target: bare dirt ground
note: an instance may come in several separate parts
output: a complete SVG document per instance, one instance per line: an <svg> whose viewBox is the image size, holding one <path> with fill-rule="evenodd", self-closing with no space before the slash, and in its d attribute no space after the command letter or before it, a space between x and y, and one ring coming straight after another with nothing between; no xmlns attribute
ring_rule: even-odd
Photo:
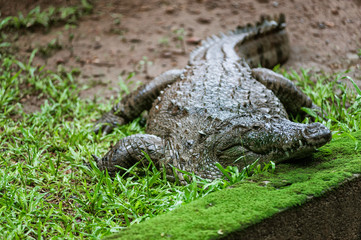
<svg viewBox="0 0 361 240"><path fill-rule="evenodd" d="M208 36L233 29L237 26L256 22L262 14L271 15L285 13L292 50L288 61L283 67L297 70L304 68L332 73L350 69L350 74L361 86L361 60L357 53L361 47L361 0L279 0L275 1L267 0L180 0L176 1L162 0L103 0L94 2L93 14L81 18L76 28L66 28L64 25L53 27L47 32L40 30L22 32L14 43L18 48L18 55L24 57L29 56L34 48L43 48L45 53L36 55L35 64L47 64L47 68L56 69L60 64L67 69L78 68L81 72L78 81L88 87L81 91L81 96L92 98L96 95L106 99L113 95L119 94L119 75L125 80L131 71L137 73L133 80L145 82L165 71L174 68L183 68L188 60L189 53L200 41ZM39 5L45 8L51 4L57 6L68 6L79 2L74 0L64 0L48 1L42 0L10 1L0 0L1 16L14 15L19 11L25 13ZM50 50L51 41L61 48ZM69 36L74 36L71 42ZM181 38L185 41L183 47Z"/></svg>

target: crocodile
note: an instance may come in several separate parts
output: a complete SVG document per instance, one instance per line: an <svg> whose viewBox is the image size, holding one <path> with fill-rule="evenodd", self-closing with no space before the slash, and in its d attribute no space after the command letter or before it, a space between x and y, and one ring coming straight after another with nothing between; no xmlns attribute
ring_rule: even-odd
<svg viewBox="0 0 361 240"><path fill-rule="evenodd" d="M183 69L169 70L125 97L108 112L103 115L96 123L95 132L109 133L113 128L127 123L136 118L145 110L149 110L145 134L136 134L122 138L101 158L93 155L99 169L108 171L109 175L114 175L139 162L146 164L145 152L150 158L158 169L166 172L168 180L178 180L184 184L185 180L184 171L192 173L202 178L212 180L222 176L221 171L217 168L216 163L224 167L235 166L241 169L255 161L262 164L271 161L277 163L290 159L299 159L309 156L319 147L330 141L332 136L331 131L320 123L301 124L289 120L289 114L295 115L302 112L301 107L319 109L316 105L288 79L268 69L287 60L290 50L284 14L273 17L263 17L254 25L249 24L224 34L215 35L205 40L191 53L188 65Z"/></svg>

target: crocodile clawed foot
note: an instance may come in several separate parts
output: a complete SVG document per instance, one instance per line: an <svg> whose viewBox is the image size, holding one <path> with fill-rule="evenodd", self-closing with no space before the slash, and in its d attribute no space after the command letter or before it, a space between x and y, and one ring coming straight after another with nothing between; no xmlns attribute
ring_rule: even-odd
<svg viewBox="0 0 361 240"><path fill-rule="evenodd" d="M106 135L112 132L113 129L117 126L116 124L108 123L98 123L100 124L96 124L96 125L93 131L95 132L93 133L99 134L97 133L102 132L103 135Z"/></svg>
<svg viewBox="0 0 361 240"><path fill-rule="evenodd" d="M100 130L103 134L104 135L108 134L113 131L114 128L123 125L125 122L126 121L122 118L117 116L110 112L108 112L103 115L101 119L98 120L95 124L94 130L93 131L97 134L98 134Z"/></svg>

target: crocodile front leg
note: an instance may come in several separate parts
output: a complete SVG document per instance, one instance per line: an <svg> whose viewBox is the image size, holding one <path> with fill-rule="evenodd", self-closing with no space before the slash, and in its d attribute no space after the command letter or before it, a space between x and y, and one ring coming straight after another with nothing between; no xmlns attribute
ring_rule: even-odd
<svg viewBox="0 0 361 240"><path fill-rule="evenodd" d="M310 98L300 90L296 86L293 82L279 74L276 73L271 70L264 68L252 68L252 74L255 79L260 82L273 92L280 100L284 106L287 112L295 115L301 112L301 107L313 108L314 109L319 110L320 108L314 104Z"/></svg>
<svg viewBox="0 0 361 240"><path fill-rule="evenodd" d="M107 170L110 176L114 176L116 172L123 172L118 166L128 168L132 167L136 162L143 162L145 158L144 153L148 155L154 163L159 163L159 160L164 157L164 146L163 142L161 138L154 135L146 134L136 134L124 138L117 142L117 144L110 149L103 158L99 158L95 156L93 156L100 170Z"/></svg>
<svg viewBox="0 0 361 240"><path fill-rule="evenodd" d="M183 72L183 70L170 70L162 74L149 83L141 86L135 91L131 93L126 96L108 112L103 115L95 124L94 132L97 133L101 130L106 134L111 132L114 128L114 127L122 125L134 119L140 115L140 113L151 108L153 102L158 96L160 92L169 85L175 82Z"/></svg>

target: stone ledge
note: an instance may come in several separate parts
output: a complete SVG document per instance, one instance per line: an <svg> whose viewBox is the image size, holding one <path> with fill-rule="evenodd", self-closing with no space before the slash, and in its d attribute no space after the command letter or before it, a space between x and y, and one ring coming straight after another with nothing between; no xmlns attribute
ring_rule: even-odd
<svg viewBox="0 0 361 240"><path fill-rule="evenodd" d="M310 239L319 240L330 239L361 239L361 178L359 174L355 174L355 177L344 182L339 187L327 192L323 197L313 198L303 205L286 210L271 217L242 231L236 231L221 239L240 239L244 240L251 239L274 240L287 239L297 240Z"/></svg>

